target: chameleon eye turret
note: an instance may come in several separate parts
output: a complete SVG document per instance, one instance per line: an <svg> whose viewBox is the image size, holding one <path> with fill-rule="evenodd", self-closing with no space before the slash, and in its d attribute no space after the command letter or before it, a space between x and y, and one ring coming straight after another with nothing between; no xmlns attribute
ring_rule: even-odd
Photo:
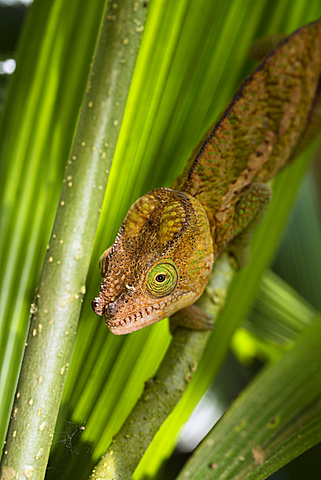
<svg viewBox="0 0 321 480"><path fill-rule="evenodd" d="M145 282L146 289L148 293L156 298L162 298L173 292L176 287L178 279L178 274L177 269L174 263L162 263L154 265L151 269L147 274Z"/></svg>

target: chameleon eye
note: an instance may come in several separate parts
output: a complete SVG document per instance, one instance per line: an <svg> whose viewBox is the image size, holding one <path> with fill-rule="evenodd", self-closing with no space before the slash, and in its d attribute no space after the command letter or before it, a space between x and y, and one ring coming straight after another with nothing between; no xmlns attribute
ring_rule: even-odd
<svg viewBox="0 0 321 480"><path fill-rule="evenodd" d="M166 279L166 275L162 273L160 274L159 274L155 277L155 281L158 283L163 283Z"/></svg>
<svg viewBox="0 0 321 480"><path fill-rule="evenodd" d="M169 294L173 291L176 286L178 278L177 270L174 264L168 263L160 263L151 268L151 269L148 273L146 279L146 287L149 293L153 295L160 298L165 296Z"/></svg>

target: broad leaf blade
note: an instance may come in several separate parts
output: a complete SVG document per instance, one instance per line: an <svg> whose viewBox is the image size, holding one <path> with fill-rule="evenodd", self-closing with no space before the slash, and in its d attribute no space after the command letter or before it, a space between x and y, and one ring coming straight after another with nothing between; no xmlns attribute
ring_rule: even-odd
<svg viewBox="0 0 321 480"><path fill-rule="evenodd" d="M263 371L239 397L199 447L193 458L185 467L177 478L182 479L187 477L194 480L232 480L251 479L262 480L321 440L321 405L320 401L321 389L321 323L318 317L312 327L308 329L294 347L277 362Z"/></svg>

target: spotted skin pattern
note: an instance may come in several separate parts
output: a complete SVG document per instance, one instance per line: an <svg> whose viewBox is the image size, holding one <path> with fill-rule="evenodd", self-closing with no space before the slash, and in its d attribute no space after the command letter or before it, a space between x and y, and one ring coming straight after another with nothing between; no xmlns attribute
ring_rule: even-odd
<svg viewBox="0 0 321 480"><path fill-rule="evenodd" d="M148 193L136 201L129 211L112 246L101 257L100 268L103 279L99 295L91 302L95 314L106 317L106 323L113 334L124 334L132 332L163 319L192 304L200 297L209 279L214 261L223 250L238 244L247 247L253 229L261 218L270 200L271 192L267 182L297 154L304 139L308 134L312 121L320 110L321 34L321 24L320 20L302 28L284 40L243 83L220 120L209 132L198 150L189 159L183 172L175 181L172 189L160 188ZM242 263L242 247L238 259Z"/></svg>

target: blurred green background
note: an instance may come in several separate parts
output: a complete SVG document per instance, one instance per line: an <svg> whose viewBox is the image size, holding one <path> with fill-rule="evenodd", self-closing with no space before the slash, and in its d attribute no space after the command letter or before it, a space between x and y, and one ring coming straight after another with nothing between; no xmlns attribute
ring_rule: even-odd
<svg viewBox="0 0 321 480"><path fill-rule="evenodd" d="M158 186L168 186L181 170L196 143L225 107L239 83L257 63L249 58L248 50L255 40L271 33L288 33L321 16L321 2L235 0L223 1L151 0L143 39L110 176L87 280L87 291L57 426L47 478L85 478L124 420L141 392L144 381L153 374L170 340L166 321L126 337L115 337L109 334L102 320L92 313L90 303L99 290L100 277L97 266L100 255L111 243L129 206L138 196ZM92 31L95 19L90 19L90 7L77 0L68 3L38 0L32 8L37 8L38 25L21 36L20 55L16 56L18 37L26 17L26 6L0 3L0 110L3 114L0 134L1 230L1 317L0 321L1 409L1 438L4 439L26 334L29 312L48 240L85 85L95 39ZM191 423L184 430L175 455L166 463L174 447L176 435L219 370L219 374L198 411L197 424L203 423L207 430L263 363L272 361L283 353L321 306L320 213L320 153L310 150L311 166L302 183L299 195L273 261L273 272L265 273L262 283L246 281L241 289L244 305L234 307L236 319L221 341L222 352L216 355L208 348L197 378L192 382L183 407L175 412L155 440L136 473L135 478L175 478L175 473L198 438ZM274 476L281 479L320 479L321 471L318 460L320 449L319 444ZM254 262L257 278L271 259L275 239L256 249L263 254L262 264ZM284 189L287 181L284 176L279 187L282 204L291 203L295 193ZM276 213L269 229L278 232L287 213L280 212L280 221ZM231 352L225 356L229 338L241 320L242 326L233 337ZM9 59L17 59L17 70L8 89L12 64ZM247 311L255 295L254 306Z"/></svg>

